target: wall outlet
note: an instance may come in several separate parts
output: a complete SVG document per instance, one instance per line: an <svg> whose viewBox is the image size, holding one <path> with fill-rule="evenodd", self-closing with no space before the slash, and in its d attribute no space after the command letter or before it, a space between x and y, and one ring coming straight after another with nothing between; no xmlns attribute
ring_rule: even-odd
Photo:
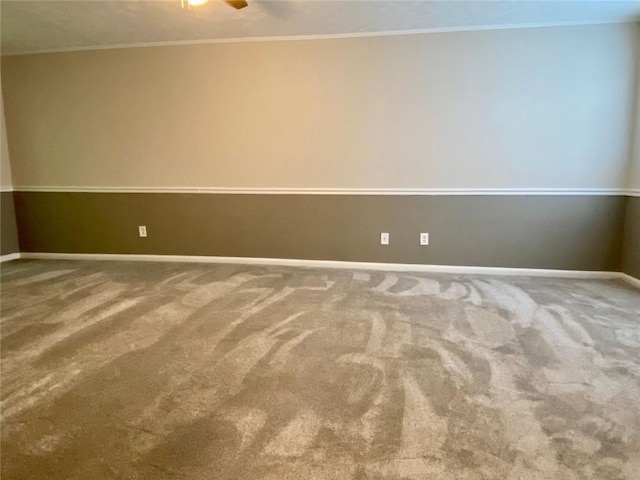
<svg viewBox="0 0 640 480"><path fill-rule="evenodd" d="M138 227L139 233L139 237L147 237L147 231L146 226L140 226Z"/></svg>
<svg viewBox="0 0 640 480"><path fill-rule="evenodd" d="M429 233L420 233L420 245L429 245Z"/></svg>
<svg viewBox="0 0 640 480"><path fill-rule="evenodd" d="M380 236L380 244L383 245L389 245L389 233L381 233Z"/></svg>

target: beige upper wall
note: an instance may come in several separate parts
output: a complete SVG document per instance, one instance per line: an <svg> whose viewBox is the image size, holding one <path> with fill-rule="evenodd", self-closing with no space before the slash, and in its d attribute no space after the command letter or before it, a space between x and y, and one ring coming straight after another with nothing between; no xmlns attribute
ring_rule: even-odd
<svg viewBox="0 0 640 480"><path fill-rule="evenodd" d="M0 190L8 190L13 187L12 174L11 170L8 146L5 121L4 109L1 90L0 90L1 130L0 161Z"/></svg>
<svg viewBox="0 0 640 480"><path fill-rule="evenodd" d="M636 78L637 82L636 99L635 122L635 126L633 140L633 149L631 157L631 161L628 180L628 188L630 189L637 190L640 194L640 33L637 38L637 65Z"/></svg>
<svg viewBox="0 0 640 480"><path fill-rule="evenodd" d="M14 180L17 186L262 187L372 188L624 188L628 176L637 27L633 25L592 26L486 31L308 41L265 42L126 49L7 57L2 58L3 85Z"/></svg>

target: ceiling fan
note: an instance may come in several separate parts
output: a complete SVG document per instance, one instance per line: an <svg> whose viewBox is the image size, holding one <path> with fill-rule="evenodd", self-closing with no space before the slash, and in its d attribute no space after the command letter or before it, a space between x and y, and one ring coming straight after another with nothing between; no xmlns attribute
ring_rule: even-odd
<svg viewBox="0 0 640 480"><path fill-rule="evenodd" d="M225 3L236 9L241 9L247 6L249 6L248 5L247 1L243 0L225 0Z"/></svg>
<svg viewBox="0 0 640 480"><path fill-rule="evenodd" d="M182 9L190 9L191 7L203 5L209 1L207 0L182 0ZM248 6L247 1L243 0L223 0L226 4L238 10Z"/></svg>

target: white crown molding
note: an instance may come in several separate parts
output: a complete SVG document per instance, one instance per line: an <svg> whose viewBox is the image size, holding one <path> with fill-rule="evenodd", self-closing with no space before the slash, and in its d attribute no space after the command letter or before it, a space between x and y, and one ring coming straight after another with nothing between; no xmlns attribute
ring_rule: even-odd
<svg viewBox="0 0 640 480"><path fill-rule="evenodd" d="M164 262L193 263L235 264L270 266L268 265L315 268L412 272L482 275L528 276L588 279L613 279L622 277L619 272L516 268L461 266L414 264L358 262L319 260L241 257L199 256L171 255L124 254L87 254L65 253L23 252L19 257L26 259L55 260L127 261Z"/></svg>
<svg viewBox="0 0 640 480"><path fill-rule="evenodd" d="M214 39L185 40L154 42L147 42L85 46L30 50L17 52L3 52L1 56L9 56L86 51L132 48L212 44L255 42L270 42L357 38L414 35L434 33L443 33L492 30L504 30L538 28L584 26L614 24L632 24L637 22L633 20L596 20L594 21L574 21L538 22L503 25L491 25L444 27L389 31L367 32L359 32L335 34L297 35L281 36L251 37L218 38Z"/></svg>
<svg viewBox="0 0 640 480"><path fill-rule="evenodd" d="M427 188L400 188L396 189L388 188L237 188L215 187L95 187L91 186L71 187L49 186L14 186L13 190L20 192L89 193L174 193L207 194L304 195L467 195L471 196L476 195L588 195L610 196L615 195L633 195L631 190L612 188L592 188L582 189L560 188L483 188L475 189L469 188L449 189Z"/></svg>

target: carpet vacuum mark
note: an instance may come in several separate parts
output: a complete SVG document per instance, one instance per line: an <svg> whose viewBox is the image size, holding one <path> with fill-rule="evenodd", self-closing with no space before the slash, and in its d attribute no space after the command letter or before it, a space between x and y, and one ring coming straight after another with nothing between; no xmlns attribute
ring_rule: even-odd
<svg viewBox="0 0 640 480"><path fill-rule="evenodd" d="M618 281L607 281L372 272L229 265L48 261L18 261L1 265L1 337L2 479L35 479L391 479L638 480L640 476L640 292Z"/></svg>

